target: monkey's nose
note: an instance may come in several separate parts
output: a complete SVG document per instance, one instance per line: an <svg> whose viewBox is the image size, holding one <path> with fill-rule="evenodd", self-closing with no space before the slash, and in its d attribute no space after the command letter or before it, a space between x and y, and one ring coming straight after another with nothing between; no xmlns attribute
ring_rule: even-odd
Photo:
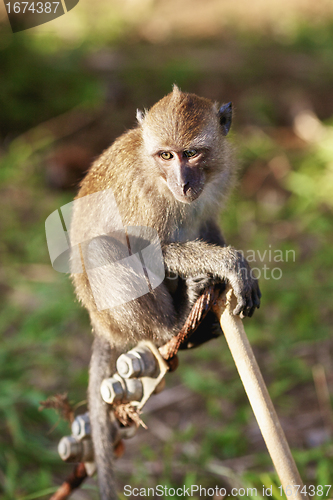
<svg viewBox="0 0 333 500"><path fill-rule="evenodd" d="M190 183L188 181L187 183L182 185L183 194L186 195L187 192L190 187Z"/></svg>

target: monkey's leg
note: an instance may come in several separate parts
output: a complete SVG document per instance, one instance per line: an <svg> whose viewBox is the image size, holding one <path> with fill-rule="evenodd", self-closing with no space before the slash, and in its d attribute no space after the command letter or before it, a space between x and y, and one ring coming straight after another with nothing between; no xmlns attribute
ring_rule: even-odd
<svg viewBox="0 0 333 500"><path fill-rule="evenodd" d="M111 363L115 362L117 353L112 351L108 341L96 336L93 343L91 360L88 392L89 404L89 412L92 429L92 437L94 448L94 452L97 469L99 487L101 500L116 500L117 498L115 482L113 470L113 434L109 414L109 407L102 399L100 392L100 388L102 380L111 375L112 368Z"/></svg>

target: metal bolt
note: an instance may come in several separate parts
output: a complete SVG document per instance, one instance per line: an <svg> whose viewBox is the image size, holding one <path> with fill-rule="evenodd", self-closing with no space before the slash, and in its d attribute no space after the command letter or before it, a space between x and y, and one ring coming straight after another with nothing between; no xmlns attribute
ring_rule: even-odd
<svg viewBox="0 0 333 500"><path fill-rule="evenodd" d="M68 462L84 462L93 460L93 447L92 440L87 438L80 441L76 437L72 436L66 436L61 439L58 446L58 452L62 460Z"/></svg>
<svg viewBox="0 0 333 500"><path fill-rule="evenodd" d="M157 361L151 350L147 347L138 347L133 349L127 353L123 354L118 358L117 363L117 371L123 378L128 379L136 377L153 376L156 372L158 365Z"/></svg>
<svg viewBox="0 0 333 500"><path fill-rule="evenodd" d="M110 413L110 418L113 429L113 443L116 444L122 439L127 439L133 437L136 433L138 429L137 425L135 424L130 425L125 427L121 425L119 421L115 416L114 412L112 410Z"/></svg>
<svg viewBox="0 0 333 500"><path fill-rule="evenodd" d="M71 427L73 435L80 440L91 434L91 428L90 423L89 414L87 411L87 413L79 415L75 418L73 422Z"/></svg>
<svg viewBox="0 0 333 500"><path fill-rule="evenodd" d="M118 402L125 403L131 401L141 401L143 394L143 389L142 382L138 379L123 380L117 373L113 377L103 380L100 390L103 399L106 403L111 404Z"/></svg>
<svg viewBox="0 0 333 500"><path fill-rule="evenodd" d="M123 354L118 358L116 366L117 366L117 370L120 375L125 378L132 378L137 377L141 375L142 368L143 368L139 358L131 351L129 353Z"/></svg>
<svg viewBox="0 0 333 500"><path fill-rule="evenodd" d="M120 439L128 439L133 437L136 433L138 428L137 427L135 424L132 424L132 425L124 427L120 427L119 430L119 435Z"/></svg>
<svg viewBox="0 0 333 500"><path fill-rule="evenodd" d="M107 379L104 379L101 385L100 391L103 399L106 403L111 404L120 401L124 398L125 389L120 377L119 377L115 376Z"/></svg>
<svg viewBox="0 0 333 500"><path fill-rule="evenodd" d="M140 379L133 378L131 379L125 380L126 392L125 401L123 402L136 401L140 402L143 396L143 387L142 383Z"/></svg>

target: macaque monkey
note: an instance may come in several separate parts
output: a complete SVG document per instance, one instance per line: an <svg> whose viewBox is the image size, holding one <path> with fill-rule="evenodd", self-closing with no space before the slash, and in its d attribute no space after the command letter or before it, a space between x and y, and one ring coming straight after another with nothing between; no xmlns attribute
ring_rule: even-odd
<svg viewBox="0 0 333 500"><path fill-rule="evenodd" d="M219 107L207 99L188 93L183 93L175 85L173 91L154 105L149 111L137 112L138 125L121 136L95 161L82 183L77 199L111 188L125 229L138 226L156 229L160 241L166 274L162 283L142 296L113 308L99 310L96 304L86 271L72 275L77 296L89 312L93 331L95 336L90 367L89 392L89 409L101 500L116 499L112 467L113 457L108 405L101 400L100 387L102 380L115 372L115 361L120 354L136 345L141 339L148 339L160 347L180 331L195 301L205 288L212 284L222 287L228 282L232 287L238 302L233 314L252 316L255 308L259 308L261 296L257 281L252 275L249 266L241 253L226 245L216 221L221 206L233 183L235 168L230 147L226 139L232 120L232 103ZM113 276L103 277L103 265L115 260L115 249L121 253L124 243L114 235L108 236L113 230L109 223L113 208L96 200L88 213L75 207L71 227L71 242L88 241L81 255L84 266L92 264L101 280L96 282L99 296L107 297L114 287ZM208 314L195 334L194 345L220 334L212 312Z"/></svg>

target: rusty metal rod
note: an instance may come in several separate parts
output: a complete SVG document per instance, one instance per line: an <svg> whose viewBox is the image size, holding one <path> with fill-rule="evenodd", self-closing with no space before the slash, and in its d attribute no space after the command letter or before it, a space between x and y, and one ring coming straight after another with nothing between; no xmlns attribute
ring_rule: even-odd
<svg viewBox="0 0 333 500"><path fill-rule="evenodd" d="M74 490L80 486L83 481L87 478L87 474L86 469L84 463L80 463L75 466L73 471L70 475L65 481L52 496L49 500L63 500L67 499Z"/></svg>
<svg viewBox="0 0 333 500"><path fill-rule="evenodd" d="M232 313L237 303L231 288L218 299L212 308L219 319L222 329L254 413L284 491L288 488L288 500L304 500L309 498L306 494L301 494L303 484L288 444L259 368L243 326L242 320Z"/></svg>

